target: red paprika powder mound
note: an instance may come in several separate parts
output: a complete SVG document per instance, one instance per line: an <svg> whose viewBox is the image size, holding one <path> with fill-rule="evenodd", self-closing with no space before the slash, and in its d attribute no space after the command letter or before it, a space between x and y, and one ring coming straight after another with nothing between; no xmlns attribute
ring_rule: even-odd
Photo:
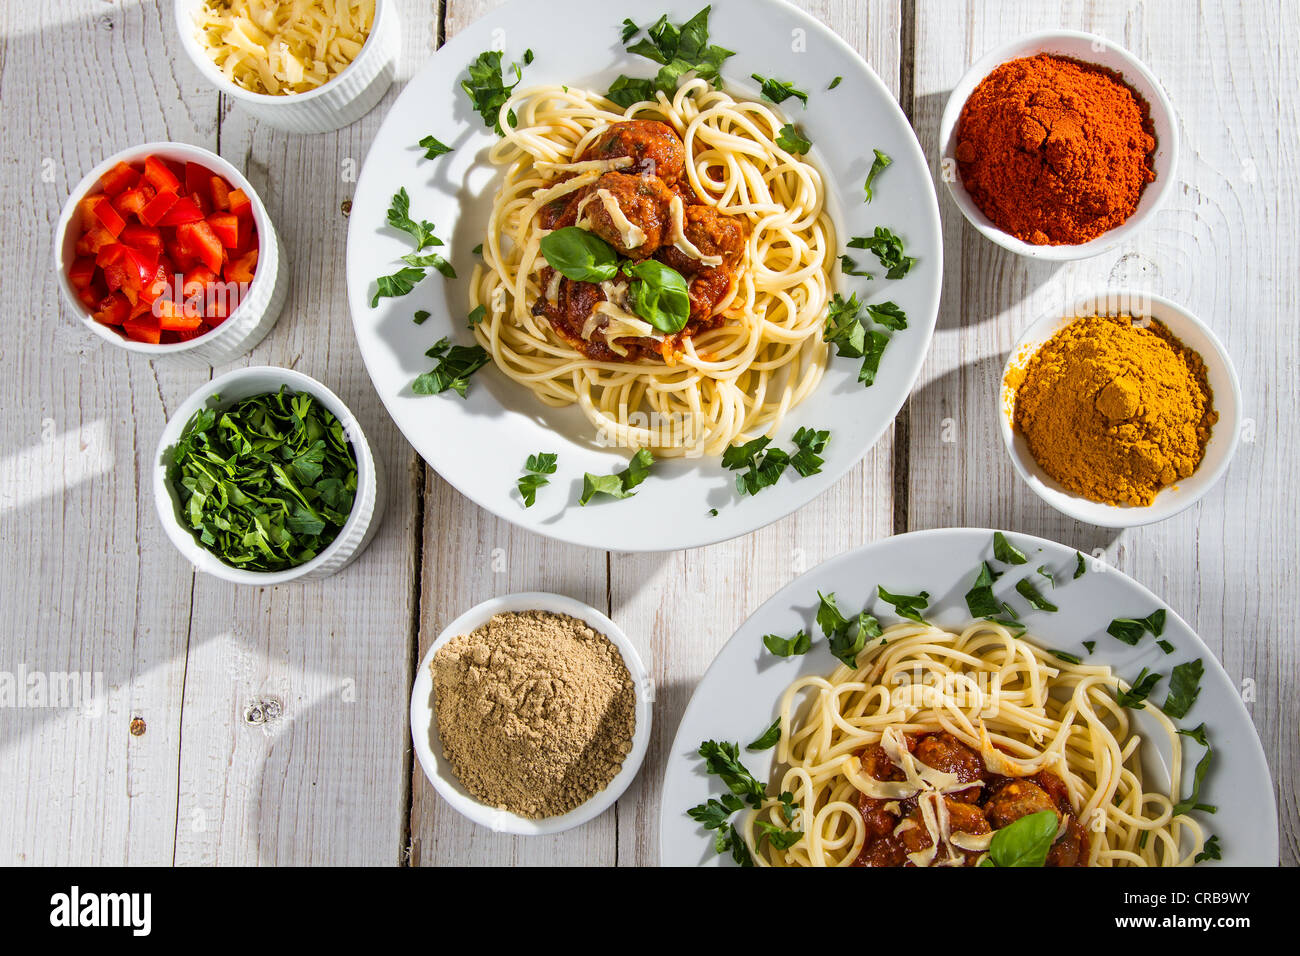
<svg viewBox="0 0 1300 956"><path fill-rule="evenodd" d="M1146 185L1154 180L1153 156L1156 144L1148 103L1114 71L1064 56L1041 54L1002 63L977 86L963 107L957 130L957 158L962 182L974 202L997 227L1030 244L1082 244L1123 223L1134 213Z"/></svg>

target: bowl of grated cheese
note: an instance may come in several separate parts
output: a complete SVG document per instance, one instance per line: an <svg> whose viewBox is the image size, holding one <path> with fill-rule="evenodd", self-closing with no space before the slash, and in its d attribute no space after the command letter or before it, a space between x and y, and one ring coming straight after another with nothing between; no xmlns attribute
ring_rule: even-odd
<svg viewBox="0 0 1300 956"><path fill-rule="evenodd" d="M175 7L177 25L182 45L200 73L253 117L276 128L298 133L326 133L353 123L375 107L395 78L400 52L399 16L391 0L301 0L292 4L273 0L177 0Z"/></svg>

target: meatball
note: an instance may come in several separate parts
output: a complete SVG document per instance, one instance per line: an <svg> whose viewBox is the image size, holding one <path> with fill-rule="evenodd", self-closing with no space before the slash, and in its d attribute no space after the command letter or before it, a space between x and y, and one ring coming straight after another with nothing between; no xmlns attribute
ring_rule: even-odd
<svg viewBox="0 0 1300 956"><path fill-rule="evenodd" d="M916 759L922 763L941 772L953 774L960 783L971 783L982 780L985 776L985 768L982 760L977 753L946 732L938 732L921 737L914 751ZM976 802L981 794L981 788L974 787L951 794L955 799L967 802Z"/></svg>
<svg viewBox="0 0 1300 956"><path fill-rule="evenodd" d="M945 796L944 803L948 813L950 831L972 834L986 834L991 832L989 822L979 807L973 804L961 802ZM931 847L933 842L925 825L922 810L918 805L907 817L916 824L900 834L904 846L909 853L921 851Z"/></svg>
<svg viewBox="0 0 1300 956"><path fill-rule="evenodd" d="M656 176L667 182L674 182L682 176L685 160L685 149L682 141L671 127L659 121L632 120L614 124L587 147L579 159L583 161L631 157L635 162L622 171L641 175Z"/></svg>
<svg viewBox="0 0 1300 956"><path fill-rule="evenodd" d="M683 219L683 234L706 257L721 257L722 265L708 266L671 245L666 245L657 258L686 277L690 285L691 320L702 321L712 317L718 304L729 292L739 266L743 259L747 236L746 223L739 218L726 215L707 205L685 205Z"/></svg>
<svg viewBox="0 0 1300 956"><path fill-rule="evenodd" d="M606 174L596 181L589 196L585 200L585 216L590 222L591 231L606 241L621 254L634 259L646 259L659 249L671 230L669 211L672 194L660 179L614 172ZM616 220L614 205L628 224Z"/></svg>
<svg viewBox="0 0 1300 956"><path fill-rule="evenodd" d="M1051 811L1059 817L1059 810L1045 790L1037 784L1027 780L1012 779L1002 785L992 793L985 805L985 813L996 828L1000 829L1026 816L1045 810Z"/></svg>

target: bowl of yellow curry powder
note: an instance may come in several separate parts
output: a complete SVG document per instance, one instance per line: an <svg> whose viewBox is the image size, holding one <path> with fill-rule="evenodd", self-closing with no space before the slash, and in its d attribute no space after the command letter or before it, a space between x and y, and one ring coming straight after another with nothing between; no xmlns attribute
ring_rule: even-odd
<svg viewBox="0 0 1300 956"><path fill-rule="evenodd" d="M1241 392L1236 372L1221 342L1203 322L1171 301L1145 293L1121 292L1083 298L1064 314L1048 314L1031 326L1013 349L1003 372L1000 427L1016 471L1035 493L1065 515L1099 527L1129 527L1161 521L1192 506L1222 477L1236 448L1241 416Z"/></svg>

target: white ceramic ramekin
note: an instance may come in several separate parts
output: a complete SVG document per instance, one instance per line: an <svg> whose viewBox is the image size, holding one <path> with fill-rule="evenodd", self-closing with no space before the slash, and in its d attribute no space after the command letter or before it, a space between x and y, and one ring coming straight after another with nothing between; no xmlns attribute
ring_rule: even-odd
<svg viewBox="0 0 1300 956"><path fill-rule="evenodd" d="M395 78L401 51L400 23L395 3L390 0L377 0L371 32L357 57L341 73L318 88L304 93L285 95L260 94L246 90L227 80L200 43L193 19L205 0L177 0L175 5L176 21L183 48L200 73L213 85L259 121L290 132L305 134L328 132L349 125L362 117L377 105Z"/></svg>
<svg viewBox="0 0 1300 956"><path fill-rule="evenodd" d="M264 205L248 180L232 164L202 147L179 143L159 142L133 147L110 156L89 172L71 192L56 226L54 240L54 263L64 300L83 325L105 342L152 359L165 358L200 367L224 364L252 350L277 322L288 292L290 273L279 239ZM259 254L255 273L246 293L225 321L203 336L181 343L158 345L135 341L93 319L71 283L68 272L76 256L75 248L82 229L80 200L97 189L100 178L120 162L142 163L150 154L181 162L196 162L222 176L249 196L258 233Z"/></svg>
<svg viewBox="0 0 1300 956"><path fill-rule="evenodd" d="M1131 237L1150 221L1175 185L1179 149L1178 126L1172 103L1153 73L1131 53L1104 37L1075 31L1048 31L1024 36L994 50L973 64L951 92L940 123L940 174L960 212L985 238L1010 251L1027 257L1051 261L1079 260L1100 254ZM1000 230L975 204L962 183L956 156L958 123L962 109L973 91L994 69L1008 61L1041 53L1058 54L1116 71L1148 103L1157 145L1153 160L1156 178L1143 192L1136 210L1127 221L1086 243L1074 245L1033 245Z"/></svg>
<svg viewBox="0 0 1300 956"><path fill-rule="evenodd" d="M1116 292L1083 297L1063 315L1055 312L1043 316L1026 330L1010 353L999 383L999 424L1004 444L1018 476L1041 498L1064 515L1095 526L1111 528L1137 527L1164 520L1192 507L1223 477L1239 443L1243 401L1238 377L1228 353L1213 331L1193 314L1165 298L1142 292ZM1080 316L1127 314L1139 319L1150 318L1160 321L1184 344L1203 358L1218 420L1207 443L1201 463L1191 476L1161 490L1149 506L1111 505L1090 500L1065 489L1035 461L1025 437L1014 428L1015 393L1006 383L1013 369L1023 367L1044 343Z"/></svg>
<svg viewBox="0 0 1300 956"><path fill-rule="evenodd" d="M386 500L382 471L356 418L339 397L315 379L296 371L275 367L250 367L237 369L213 379L191 394L172 416L161 435L154 460L154 488L157 511L169 539L197 570L235 584L267 586L328 577L343 569L368 547L381 524ZM356 498L348 520L341 532L316 558L293 569L277 572L257 572L230 567L200 545L179 515L180 501L168 477L171 452L193 415L202 407L224 408L253 395L276 392L286 385L294 392L308 393L322 403L341 423L355 455L358 470Z"/></svg>
<svg viewBox="0 0 1300 956"><path fill-rule="evenodd" d="M652 681L635 648L623 630L601 612L575 599L550 593L530 592L493 598L474 607L450 623L430 646L415 676L410 708L411 732L415 752L426 775L442 798L465 817L494 831L528 836L557 833L588 823L615 803L634 779L644 759L649 744L654 693ZM620 652L634 685L636 722L631 749L620 770L607 787L580 806L563 815L533 820L481 802L466 790L443 755L436 722L431 661L440 648L455 637L472 632L500 612L546 611L578 618L608 638Z"/></svg>

